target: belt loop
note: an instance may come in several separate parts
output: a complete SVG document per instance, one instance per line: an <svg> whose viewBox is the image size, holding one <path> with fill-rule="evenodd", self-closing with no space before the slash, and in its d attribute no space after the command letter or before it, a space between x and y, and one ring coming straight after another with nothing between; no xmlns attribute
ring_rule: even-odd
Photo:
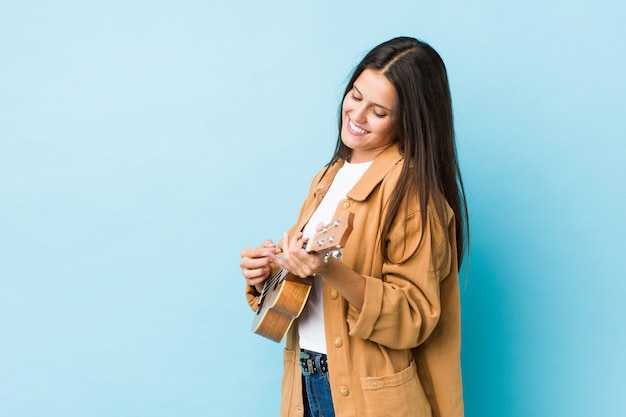
<svg viewBox="0 0 626 417"><path fill-rule="evenodd" d="M314 359L315 361L315 367L319 374L322 375L323 375L323 369L321 363L322 356L320 355L316 355Z"/></svg>
<svg viewBox="0 0 626 417"><path fill-rule="evenodd" d="M301 350L300 357L300 365L303 376L308 376L312 375L316 373L322 376L328 372L328 367L326 355L320 353Z"/></svg>

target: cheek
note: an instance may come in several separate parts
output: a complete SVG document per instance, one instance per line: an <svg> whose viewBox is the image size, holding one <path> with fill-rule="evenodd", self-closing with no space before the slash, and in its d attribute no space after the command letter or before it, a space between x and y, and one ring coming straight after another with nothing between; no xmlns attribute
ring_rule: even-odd
<svg viewBox="0 0 626 417"><path fill-rule="evenodd" d="M382 136L393 136L393 126L392 122L388 119L380 120L382 119L377 119L376 128L377 132Z"/></svg>

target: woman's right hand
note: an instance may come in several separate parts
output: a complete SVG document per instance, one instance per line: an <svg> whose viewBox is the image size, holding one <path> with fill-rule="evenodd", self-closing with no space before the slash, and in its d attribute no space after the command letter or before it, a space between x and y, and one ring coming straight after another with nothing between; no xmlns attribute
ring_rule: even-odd
<svg viewBox="0 0 626 417"><path fill-rule="evenodd" d="M263 285L265 281L270 276L270 271L271 255L276 255L282 251L271 240L267 240L256 248L244 248L240 253L241 258L240 265L242 272L247 284L256 288L258 292L262 291Z"/></svg>

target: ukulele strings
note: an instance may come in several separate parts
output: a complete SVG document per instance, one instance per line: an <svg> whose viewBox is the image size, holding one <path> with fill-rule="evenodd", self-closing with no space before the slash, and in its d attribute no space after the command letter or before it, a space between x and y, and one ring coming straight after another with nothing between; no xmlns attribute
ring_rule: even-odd
<svg viewBox="0 0 626 417"><path fill-rule="evenodd" d="M270 289L271 288L280 283L280 279L282 274L284 270L282 267L280 267L272 273L266 282L262 292L262 296L264 296Z"/></svg>

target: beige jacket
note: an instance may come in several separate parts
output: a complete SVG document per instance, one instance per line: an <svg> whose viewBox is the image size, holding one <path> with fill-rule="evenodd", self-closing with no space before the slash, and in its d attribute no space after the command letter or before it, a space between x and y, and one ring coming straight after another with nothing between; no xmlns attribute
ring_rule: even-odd
<svg viewBox="0 0 626 417"><path fill-rule="evenodd" d="M363 177L337 207L335 218L347 210L354 213L353 229L343 251L343 262L366 278L364 305L360 312L324 282L323 304L331 391L337 417L459 417L463 416L463 403L460 361L460 303L454 217L450 207L447 222L443 226L430 205L422 245L416 250L421 232L420 206L412 202L406 218L402 206L388 239L391 262L385 262L382 255L380 237L387 202L399 177L403 159L396 147L392 146L378 156ZM288 333L284 354L281 417L302 417L303 409L297 326L293 325ZM339 161L313 178L309 195L303 205L298 222L291 230L290 235L303 228L324 196L343 162ZM448 233L452 244L450 260L442 269L436 270L444 255L444 233ZM257 300L253 288L248 288L247 296L249 304L255 309Z"/></svg>

